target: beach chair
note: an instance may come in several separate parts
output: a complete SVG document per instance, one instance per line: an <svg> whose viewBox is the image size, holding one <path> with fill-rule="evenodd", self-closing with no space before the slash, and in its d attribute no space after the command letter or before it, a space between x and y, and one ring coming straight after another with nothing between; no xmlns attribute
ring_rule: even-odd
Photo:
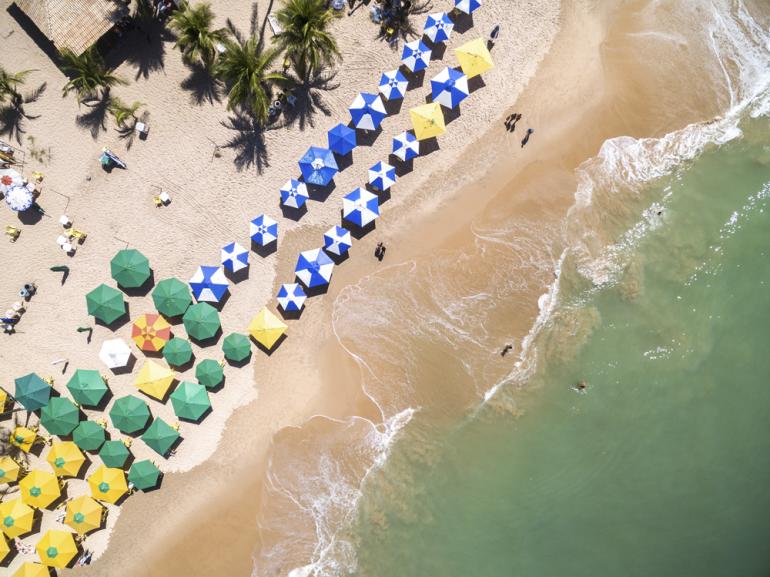
<svg viewBox="0 0 770 577"><path fill-rule="evenodd" d="M163 191L158 195L158 196L163 204L166 205L170 203L171 202L171 198L169 194L167 192Z"/></svg>
<svg viewBox="0 0 770 577"><path fill-rule="evenodd" d="M142 122L136 122L135 126L135 130L138 134L141 140L145 140L147 138L149 131L149 127L146 123Z"/></svg>
<svg viewBox="0 0 770 577"><path fill-rule="evenodd" d="M5 234L9 236L11 242L15 242L19 237L21 231L18 229L12 226L9 225L5 227Z"/></svg>
<svg viewBox="0 0 770 577"><path fill-rule="evenodd" d="M48 384L53 386L54 382L54 378L51 376L47 376L49 377L43 378L44 382L48 383Z"/></svg>
<svg viewBox="0 0 770 577"><path fill-rule="evenodd" d="M33 179L38 183L42 182L44 175L40 172L35 171L32 174Z"/></svg>
<svg viewBox="0 0 770 577"><path fill-rule="evenodd" d="M78 243L82 244L86 239L88 235L84 232L77 230L73 228L70 232L71 237L78 241Z"/></svg>
<svg viewBox="0 0 770 577"><path fill-rule="evenodd" d="M267 18L269 24L272 31L275 36L283 32L282 28L276 17L271 13Z"/></svg>
<svg viewBox="0 0 770 577"><path fill-rule="evenodd" d="M160 197L161 196L153 196L153 200L155 204L156 207L160 207L163 206L163 203Z"/></svg>
<svg viewBox="0 0 770 577"><path fill-rule="evenodd" d="M61 215L59 219L59 223L65 228L69 228L72 224L71 219L66 215Z"/></svg>

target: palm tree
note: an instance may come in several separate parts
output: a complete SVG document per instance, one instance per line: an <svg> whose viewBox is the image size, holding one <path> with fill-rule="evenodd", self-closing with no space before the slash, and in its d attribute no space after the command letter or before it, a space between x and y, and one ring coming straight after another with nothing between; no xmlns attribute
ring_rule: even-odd
<svg viewBox="0 0 770 577"><path fill-rule="evenodd" d="M62 70L71 77L63 88L63 95L67 96L72 89L77 92L79 102L84 99L95 96L97 91L101 88L103 98L108 95L111 87L126 84L125 80L107 70L103 60L95 48L91 47L79 56L67 48L61 51L62 63Z"/></svg>
<svg viewBox="0 0 770 577"><path fill-rule="evenodd" d="M19 97L18 87L24 84L26 77L34 70L25 70L14 73L10 73L0 66L0 103L4 103L10 96L11 99Z"/></svg>
<svg viewBox="0 0 770 577"><path fill-rule="evenodd" d="M278 11L276 16L283 30L275 38L281 50L285 51L287 59L291 61L298 76L305 79L324 67L333 65L341 56L335 38L328 29L335 15L328 7L326 0L286 0L284 6Z"/></svg>
<svg viewBox="0 0 770 577"><path fill-rule="evenodd" d="M206 68L210 68L215 60L217 43L224 43L227 36L227 30L223 28L211 30L214 16L209 3L199 3L192 6L185 1L177 12L171 17L170 26L178 35L176 46L182 50L184 62L191 64L200 59Z"/></svg>
<svg viewBox="0 0 770 577"><path fill-rule="evenodd" d="M130 128L132 131L137 120L136 113L144 104L135 100L131 105L126 105L123 101L116 97L112 97L107 108L109 113L112 115L116 125L122 129Z"/></svg>

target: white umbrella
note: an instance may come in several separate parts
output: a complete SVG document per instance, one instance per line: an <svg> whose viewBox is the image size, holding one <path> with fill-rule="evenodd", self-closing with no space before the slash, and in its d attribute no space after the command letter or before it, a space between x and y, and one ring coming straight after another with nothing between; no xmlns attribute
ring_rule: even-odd
<svg viewBox="0 0 770 577"><path fill-rule="evenodd" d="M28 210L34 204L34 198L32 192L22 185L11 186L5 194L5 200L9 207L16 212L20 212Z"/></svg>
<svg viewBox="0 0 770 577"><path fill-rule="evenodd" d="M132 353L127 344L120 338L107 340L103 342L99 355L100 360L111 369L125 367L128 363Z"/></svg>

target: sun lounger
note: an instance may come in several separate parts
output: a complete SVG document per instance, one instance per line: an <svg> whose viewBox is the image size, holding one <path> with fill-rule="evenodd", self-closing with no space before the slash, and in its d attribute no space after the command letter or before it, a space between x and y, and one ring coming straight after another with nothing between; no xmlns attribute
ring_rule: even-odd
<svg viewBox="0 0 770 577"><path fill-rule="evenodd" d="M87 233L74 229L70 229L70 233L71 237L77 240L81 244L85 241L87 237Z"/></svg>
<svg viewBox="0 0 770 577"><path fill-rule="evenodd" d="M59 246L62 247L69 241L69 237L64 235L59 235L61 236L58 236L56 241Z"/></svg>
<svg viewBox="0 0 770 577"><path fill-rule="evenodd" d="M154 202L157 208L163 206L163 203L160 197L161 196L154 196L153 199Z"/></svg>
<svg viewBox="0 0 770 577"><path fill-rule="evenodd" d="M5 234L9 236L11 241L11 242L15 242L18 238L20 234L20 230L14 227L10 226L6 226L5 229Z"/></svg>
<svg viewBox="0 0 770 577"><path fill-rule="evenodd" d="M171 198L167 192L163 191L159 194L160 201L165 205L171 202Z"/></svg>
<svg viewBox="0 0 770 577"><path fill-rule="evenodd" d="M76 249L75 245L72 244L68 242L63 245L62 244L62 249L65 253L69 254L73 253L77 250Z"/></svg>
<svg viewBox="0 0 770 577"><path fill-rule="evenodd" d="M268 22L274 35L282 34L283 30L279 23L277 19L274 15L270 14L267 18Z"/></svg>
<svg viewBox="0 0 770 577"><path fill-rule="evenodd" d="M60 217L59 222L64 228L68 228L70 227L72 223L68 216L67 215L63 215L61 216Z"/></svg>

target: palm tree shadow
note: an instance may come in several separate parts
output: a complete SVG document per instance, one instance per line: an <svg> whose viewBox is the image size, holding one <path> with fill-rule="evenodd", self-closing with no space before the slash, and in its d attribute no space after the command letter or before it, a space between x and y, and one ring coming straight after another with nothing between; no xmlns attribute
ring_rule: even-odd
<svg viewBox="0 0 770 577"><path fill-rule="evenodd" d="M201 64L196 62L190 66L191 72L189 76L182 81L181 85L184 90L190 91L192 103L199 106L206 102L210 104L221 102L221 86L209 70Z"/></svg>
<svg viewBox="0 0 770 577"><path fill-rule="evenodd" d="M293 93L296 98L294 105L284 108L283 121L280 126L290 126L297 123L300 130L304 130L307 126L314 127L314 118L319 112L326 116L330 116L333 112L326 102L324 96L324 92L332 91L339 87L340 83L335 80L337 71L330 73L321 72L314 74L311 78L303 80L295 80Z"/></svg>
<svg viewBox="0 0 770 577"><path fill-rule="evenodd" d="M0 109L0 135L11 139L15 139L20 144L22 137L26 132L24 125L27 120L32 120L37 119L40 115L31 115L26 112L24 106L38 100L43 94L47 87L47 83L43 82L40 86L28 93L24 94L15 94L11 95L11 102Z"/></svg>
<svg viewBox="0 0 770 577"><path fill-rule="evenodd" d="M99 98L92 98L82 103L90 110L84 114L80 114L76 116L76 125L80 128L88 130L95 141L98 138L99 134L106 129L105 121L107 116L110 99L109 92L104 91Z"/></svg>
<svg viewBox="0 0 770 577"><path fill-rule="evenodd" d="M164 69L166 48L165 44L176 39L173 33L157 18L147 18L140 21L137 27L129 33L119 47L115 48L110 55L113 65L123 62L127 63L136 69L135 80L142 78L148 78L150 74Z"/></svg>
<svg viewBox="0 0 770 577"><path fill-rule="evenodd" d="M120 139L125 141L126 145L126 150L130 150L138 134L136 131L136 123L140 122L148 124L150 115L148 111L145 110L135 121L126 126L116 128Z"/></svg>
<svg viewBox="0 0 770 577"><path fill-rule="evenodd" d="M265 168L269 166L269 160L264 135L264 130L255 119L247 113L238 112L233 114L225 121L221 121L221 125L236 133L221 147L234 149L236 155L234 161L235 166L238 171L242 171L255 167L256 173L261 174Z"/></svg>

